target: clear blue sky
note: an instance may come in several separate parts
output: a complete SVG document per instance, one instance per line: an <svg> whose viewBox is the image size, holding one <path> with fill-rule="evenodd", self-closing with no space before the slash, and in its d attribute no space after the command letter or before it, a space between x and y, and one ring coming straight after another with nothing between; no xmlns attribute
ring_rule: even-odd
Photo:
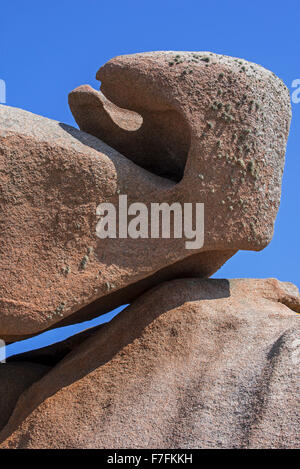
<svg viewBox="0 0 300 469"><path fill-rule="evenodd" d="M29 110L41 115L75 125L67 103L68 92L79 85L87 83L96 88L100 86L94 77L98 68L113 56L131 53L155 50L206 50L243 58L260 64L276 73L293 92L291 85L294 79L300 79L300 45L299 32L300 10L299 0L277 2L256 0L249 2L222 0L205 2L198 0L129 0L104 2L100 0L63 0L57 1L16 0L1 2L1 14L0 45L1 49L0 78L5 80L7 88L7 104ZM276 223L273 242L261 253L241 252L229 261L215 276L231 278L240 277L274 277L300 285L299 254L299 185L300 163L299 152L300 130L300 104L293 104L293 119L288 146L281 205Z"/></svg>

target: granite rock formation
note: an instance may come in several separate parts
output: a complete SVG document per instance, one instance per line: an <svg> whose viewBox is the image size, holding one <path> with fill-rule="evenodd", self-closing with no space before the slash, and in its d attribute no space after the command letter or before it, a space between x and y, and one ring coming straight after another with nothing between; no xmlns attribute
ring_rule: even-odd
<svg viewBox="0 0 300 469"><path fill-rule="evenodd" d="M288 90L274 74L255 64L206 52L154 52L113 58L99 70L100 92L84 84L69 94L69 105L81 130L22 110L0 105L0 338L11 342L48 329L86 320L126 303L133 303L110 323L39 351L25 353L0 366L0 441L3 448L300 448L299 381L299 292L295 286L275 280L207 280L238 250L262 250L271 240L281 192L281 181L291 114ZM193 250L186 249L186 238L118 238L100 239L96 236L97 206L103 202L118 205L119 195L127 195L129 204L142 201L148 209L152 203L205 203L205 245Z"/></svg>
<svg viewBox="0 0 300 469"><path fill-rule="evenodd" d="M119 315L77 346L42 378L29 387L21 396L6 426L1 432L2 448L291 448L300 447L299 381L299 358L295 345L300 336L300 296L295 286L272 279L262 280L245 280L183 279L163 283L143 295Z"/></svg>
<svg viewBox="0 0 300 469"><path fill-rule="evenodd" d="M283 83L269 71L248 62L207 53L150 53L119 57L108 62L97 74L105 96L84 86L70 94L70 105L77 121L82 129L108 142L113 149L97 138L63 124L16 109L0 106L1 255L0 272L0 335L7 340L31 335L57 324L62 325L87 318L97 310L104 311L131 300L148 288L164 280L185 276L208 277L239 249L261 250L270 241L280 198L281 179L290 119L289 94ZM102 201L117 204L119 194L127 194L129 203L142 202L147 205L157 202L203 202L205 207L205 245L197 250L186 250L185 239L100 239L95 236L96 208Z"/></svg>

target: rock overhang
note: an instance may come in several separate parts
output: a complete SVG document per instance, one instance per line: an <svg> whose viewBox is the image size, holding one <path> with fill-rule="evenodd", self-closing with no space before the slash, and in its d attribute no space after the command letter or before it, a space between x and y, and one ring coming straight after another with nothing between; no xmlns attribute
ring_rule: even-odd
<svg viewBox="0 0 300 469"><path fill-rule="evenodd" d="M261 250L270 242L280 198L281 179L290 119L290 107L288 93L281 81L270 72L246 61L205 52L155 52L114 58L97 73L103 94L86 87L75 90L70 96L71 109L78 124L85 132L23 111L2 106L0 111L2 211L2 271L0 332L4 338L15 338L33 334L53 326L87 318L89 308L103 312L135 297L158 282L179 276L209 276L239 249ZM95 208L102 201L116 201L117 193L127 193L132 201L155 202L203 202L206 207L204 247L198 253L187 252L180 240L148 240L146 245L140 240L111 240L100 243L95 237ZM79 268L86 255L88 259L84 269Z"/></svg>

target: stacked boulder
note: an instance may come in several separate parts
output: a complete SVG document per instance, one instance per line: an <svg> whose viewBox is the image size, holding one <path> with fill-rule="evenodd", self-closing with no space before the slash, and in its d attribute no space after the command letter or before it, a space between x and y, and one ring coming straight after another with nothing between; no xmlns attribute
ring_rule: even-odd
<svg viewBox="0 0 300 469"><path fill-rule="evenodd" d="M208 278L239 250L261 250L270 242L279 205L286 144L291 116L288 90L274 74L257 65L242 60L204 52L154 52L114 58L97 71L101 92L84 85L69 94L69 105L80 130L18 109L0 106L0 222L1 228L0 337L9 342L32 336L48 329L86 320L130 301L130 306L108 324L53 346L16 357L0 368L1 448L283 448L300 446L299 382L300 298L296 286L275 280L217 280ZM117 204L119 194L127 194L128 203L203 203L205 215L204 244L196 249L187 249L183 238L128 238L100 239L96 235L96 213L99 203Z"/></svg>

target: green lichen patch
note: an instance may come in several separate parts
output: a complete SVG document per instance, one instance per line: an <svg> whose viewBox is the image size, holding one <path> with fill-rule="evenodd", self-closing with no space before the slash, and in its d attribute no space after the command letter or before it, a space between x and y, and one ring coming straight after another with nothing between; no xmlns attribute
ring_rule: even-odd
<svg viewBox="0 0 300 469"><path fill-rule="evenodd" d="M57 308L53 311L53 315L54 315L58 316L63 317L63 312L65 308L65 302L63 302L59 304Z"/></svg>
<svg viewBox="0 0 300 469"><path fill-rule="evenodd" d="M70 266L66 265L68 266L64 266L62 269L62 271L63 275L68 276L68 275L70 272L71 271Z"/></svg>
<svg viewBox="0 0 300 469"><path fill-rule="evenodd" d="M82 259L80 263L80 267L79 265L80 270L85 270L89 261L89 256L87 255L85 255Z"/></svg>

